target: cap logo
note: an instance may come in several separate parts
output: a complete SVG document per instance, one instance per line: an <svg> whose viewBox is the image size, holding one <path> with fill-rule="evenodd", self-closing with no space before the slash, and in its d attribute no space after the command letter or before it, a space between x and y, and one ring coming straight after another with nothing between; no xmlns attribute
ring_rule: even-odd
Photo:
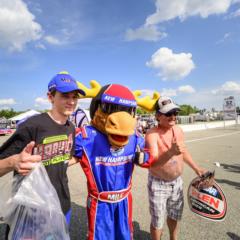
<svg viewBox="0 0 240 240"><path fill-rule="evenodd" d="M49 89L56 88L56 84L53 84L49 86Z"/></svg>
<svg viewBox="0 0 240 240"><path fill-rule="evenodd" d="M169 104L173 102L169 99L167 100L165 100L160 103L163 105L163 106Z"/></svg>
<svg viewBox="0 0 240 240"><path fill-rule="evenodd" d="M61 80L64 82L69 83L73 80L69 79L62 78Z"/></svg>

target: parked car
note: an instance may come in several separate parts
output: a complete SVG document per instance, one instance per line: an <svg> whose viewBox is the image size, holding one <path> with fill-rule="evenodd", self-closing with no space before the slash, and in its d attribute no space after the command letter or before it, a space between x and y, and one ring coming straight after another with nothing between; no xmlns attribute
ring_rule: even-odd
<svg viewBox="0 0 240 240"><path fill-rule="evenodd" d="M11 134L12 132L11 128L10 127L11 122L5 118L0 118L0 135L2 135Z"/></svg>

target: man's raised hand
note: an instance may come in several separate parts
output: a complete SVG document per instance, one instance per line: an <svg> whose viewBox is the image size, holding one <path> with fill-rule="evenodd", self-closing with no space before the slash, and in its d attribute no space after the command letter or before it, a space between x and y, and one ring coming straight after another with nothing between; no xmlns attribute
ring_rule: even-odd
<svg viewBox="0 0 240 240"><path fill-rule="evenodd" d="M172 144L171 145L170 152L173 156L176 155L183 154L185 151L186 147L183 141L177 141L176 138L173 138Z"/></svg>
<svg viewBox="0 0 240 240"><path fill-rule="evenodd" d="M17 154L15 158L14 157L13 165L14 169L20 174L24 176L28 174L31 170L33 168L34 168L37 162L41 161L41 156L39 155L32 155L32 152L36 142L32 141L23 149L21 153Z"/></svg>

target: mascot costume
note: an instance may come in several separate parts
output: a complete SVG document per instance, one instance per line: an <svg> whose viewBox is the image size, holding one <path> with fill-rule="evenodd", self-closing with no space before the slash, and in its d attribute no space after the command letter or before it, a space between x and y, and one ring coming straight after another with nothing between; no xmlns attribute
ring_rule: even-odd
<svg viewBox="0 0 240 240"><path fill-rule="evenodd" d="M90 107L91 125L81 128L78 132L76 138L76 148L75 155L79 160L87 179L88 192L87 203L88 225L88 240L129 240L133 239L132 214L132 205L131 184L134 164L144 167L148 167L152 159L146 149L144 149L144 139L139 134L135 132L136 122L135 114L137 105L149 110L153 107L159 96L156 92L152 98L137 99L141 93L137 90L134 94L127 88L121 85L116 84L112 84L101 87L95 80L91 82L92 89L89 89L79 83L80 87L86 91L86 97L93 97Z"/></svg>

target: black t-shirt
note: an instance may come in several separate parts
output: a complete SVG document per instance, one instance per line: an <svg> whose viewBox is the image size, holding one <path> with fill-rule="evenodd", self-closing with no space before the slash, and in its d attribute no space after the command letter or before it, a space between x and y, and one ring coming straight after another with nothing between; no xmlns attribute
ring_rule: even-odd
<svg viewBox="0 0 240 240"><path fill-rule="evenodd" d="M46 112L32 117L28 119L20 125L16 131L0 148L0 159L16 154L21 152L26 145L31 141L36 141L36 146L34 149L34 154L39 154L42 156L42 160L50 179L57 192L64 215L68 212L71 204L69 191L67 173L68 161L72 156L74 151L75 131L73 124L68 121L63 125L58 124L53 120L50 117Z"/></svg>

